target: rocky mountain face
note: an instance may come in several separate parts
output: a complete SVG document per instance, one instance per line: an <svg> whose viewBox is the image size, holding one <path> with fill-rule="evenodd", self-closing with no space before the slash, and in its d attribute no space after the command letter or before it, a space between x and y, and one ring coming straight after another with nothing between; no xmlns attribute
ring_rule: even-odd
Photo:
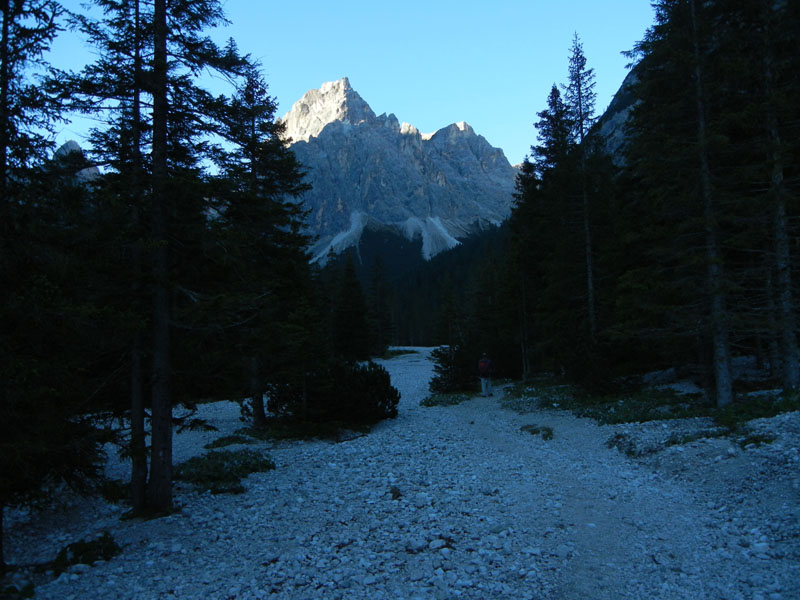
<svg viewBox="0 0 800 600"><path fill-rule="evenodd" d="M454 123L431 134L424 134L410 124L400 123L394 114L378 116L350 85L347 77L306 93L281 120L286 125L286 134L298 159L308 170L308 180L314 188L303 197L311 212L308 220L311 232L320 237L312 250L314 260L323 261L331 251L337 253L358 243L365 228L376 229L388 228L400 232L409 240L421 240L423 257L427 259L458 244L458 240L487 226L499 224L510 215L516 172L500 149L493 147L466 122Z"/></svg>
<svg viewBox="0 0 800 600"><path fill-rule="evenodd" d="M638 82L638 70L634 67L627 75L605 112L599 117L597 125L598 129L605 142L605 149L612 157L615 163L620 166L624 163L623 154L623 147L626 135L625 127L632 110L635 106L636 100L631 88Z"/></svg>

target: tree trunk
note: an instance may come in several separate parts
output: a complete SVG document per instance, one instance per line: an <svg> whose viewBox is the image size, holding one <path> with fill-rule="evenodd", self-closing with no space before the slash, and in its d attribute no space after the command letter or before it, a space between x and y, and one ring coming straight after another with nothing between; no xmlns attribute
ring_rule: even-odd
<svg viewBox="0 0 800 600"><path fill-rule="evenodd" d="M131 354L131 460L132 464L130 490L132 510L134 514L140 514L145 508L148 464L146 446L144 391L144 378L142 362L143 346L141 332L137 331L134 337ZM141 44L139 2L134 3L134 45L134 82L132 116L132 153L132 213L131 224L135 231L132 264L133 277L132 294L137 307L140 306L138 300L142 291L141 281L142 271L142 246L138 239L141 234L141 217L139 209L144 197L143 191L141 149L141 117L140 98L141 64L140 48Z"/></svg>
<svg viewBox="0 0 800 600"><path fill-rule="evenodd" d="M141 357L142 353L141 334L137 332L132 346L131 369L131 459L132 465L130 487L130 497L133 514L139 514L144 510L146 502L146 488L148 463L147 459L144 408L144 386Z"/></svg>
<svg viewBox="0 0 800 600"><path fill-rule="evenodd" d="M778 379L783 369L782 364L782 360L778 338L779 328L776 321L778 313L775 301L775 291L773 274L771 269L767 269L767 290L766 294L767 300L767 308L768 348L769 372L771 379Z"/></svg>
<svg viewBox="0 0 800 600"><path fill-rule="evenodd" d="M798 348L796 329L796 321L792 294L791 271L789 240L786 214L785 199L781 198L776 204L774 215L774 230L776 251L777 291L778 337L780 344L782 359L782 385L784 392L789 393L800 389L800 352Z"/></svg>
<svg viewBox="0 0 800 600"><path fill-rule="evenodd" d="M594 273L593 248L589 208L589 200L586 179L586 172L585 149L582 148L581 168L583 211L583 220L585 251L586 279L587 291L587 306L590 338L593 344L596 340L597 324Z"/></svg>
<svg viewBox="0 0 800 600"><path fill-rule="evenodd" d="M701 187L701 199L704 211L706 258L708 265L707 278L710 297L710 313L717 407L722 407L731 403L733 398L727 311L721 255L719 245L708 148L705 101L703 86L703 77L695 1L690 0L693 48L694 55L695 95L697 114L697 134Z"/></svg>
<svg viewBox="0 0 800 600"><path fill-rule="evenodd" d="M3 525L4 513L5 505L0 501L0 579L6 571L7 567L4 557L4 530Z"/></svg>
<svg viewBox="0 0 800 600"><path fill-rule="evenodd" d="M253 419L254 426L258 428L266 426L266 416L263 398L264 394L264 389L260 375L260 363L258 357L254 356L250 360L250 388L252 401Z"/></svg>
<svg viewBox="0 0 800 600"><path fill-rule="evenodd" d="M520 344L522 363L522 378L523 382L529 381L531 367L530 358L530 346L529 341L528 318L527 291L524 272L521 277L521 327Z"/></svg>
<svg viewBox="0 0 800 600"><path fill-rule="evenodd" d="M9 103L10 70L9 45L10 23L12 17L9 10L9 0L2 0L2 33L0 39L0 170L0 197L2 224L3 228L9 226L5 213L7 199L8 157L8 148L10 141L8 137L10 114Z"/></svg>
<svg viewBox="0 0 800 600"><path fill-rule="evenodd" d="M170 388L171 365L170 358L170 324L167 204L166 184L167 174L167 119L168 105L167 38L166 0L154 0L153 106L152 161L153 180L152 223L155 249L153 264L154 294L153 317L152 398L151 467L148 485L148 506L155 511L169 511L172 507L172 412Z"/></svg>

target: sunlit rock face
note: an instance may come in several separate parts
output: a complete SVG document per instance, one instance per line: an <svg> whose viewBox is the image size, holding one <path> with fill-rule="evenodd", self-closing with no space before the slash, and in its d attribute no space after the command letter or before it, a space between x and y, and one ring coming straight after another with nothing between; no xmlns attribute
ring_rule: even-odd
<svg viewBox="0 0 800 600"><path fill-rule="evenodd" d="M347 77L306 93L282 119L293 151L308 171L308 180L314 188L303 197L311 212L308 220L311 232L319 237L313 249L314 260L324 260L331 250L336 253L357 243L365 227L394 227L410 239L421 238L423 257L429 258L458 244L458 240L491 224L499 224L510 215L516 172L500 149L493 147L466 123L454 123L431 134L424 134L412 125L399 123L393 114L378 116L350 85Z"/></svg>

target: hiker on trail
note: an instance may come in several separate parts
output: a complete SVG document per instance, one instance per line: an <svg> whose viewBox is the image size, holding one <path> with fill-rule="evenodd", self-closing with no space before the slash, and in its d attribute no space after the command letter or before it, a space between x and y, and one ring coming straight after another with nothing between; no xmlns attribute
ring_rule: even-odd
<svg viewBox="0 0 800 600"><path fill-rule="evenodd" d="M481 393L483 397L492 396L491 376L493 365L486 352L484 353L478 363L478 369L481 382Z"/></svg>

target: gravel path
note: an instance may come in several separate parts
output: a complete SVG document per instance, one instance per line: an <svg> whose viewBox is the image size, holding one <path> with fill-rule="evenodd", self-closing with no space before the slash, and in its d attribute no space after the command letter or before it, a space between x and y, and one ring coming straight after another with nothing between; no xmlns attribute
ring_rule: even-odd
<svg viewBox="0 0 800 600"><path fill-rule="evenodd" d="M776 443L743 451L726 439L700 440L633 460L605 444L615 433L647 431L647 427L602 426L557 410L523 414L501 409L497 398L478 398L454 407L420 408L432 371L427 349L384 362L402 396L398 419L380 423L370 435L340 443L316 442L283 443L268 450L278 468L249 477L242 496L200 495L179 487L176 497L183 510L169 517L150 521L119 521L120 508L96 502L64 506L41 513L16 513L9 518L7 552L12 563L49 559L64 544L110 530L124 552L108 563L75 567L52 582L38 584L36 598L154 599L158 598L413 599L733 599L774 600L800 598L800 453L800 414L784 415L761 425L782 430ZM236 405L221 403L206 409L221 427L216 438L241 426ZM208 434L176 435L177 461L200 451ZM530 423L553 428L552 441L520 430Z"/></svg>

